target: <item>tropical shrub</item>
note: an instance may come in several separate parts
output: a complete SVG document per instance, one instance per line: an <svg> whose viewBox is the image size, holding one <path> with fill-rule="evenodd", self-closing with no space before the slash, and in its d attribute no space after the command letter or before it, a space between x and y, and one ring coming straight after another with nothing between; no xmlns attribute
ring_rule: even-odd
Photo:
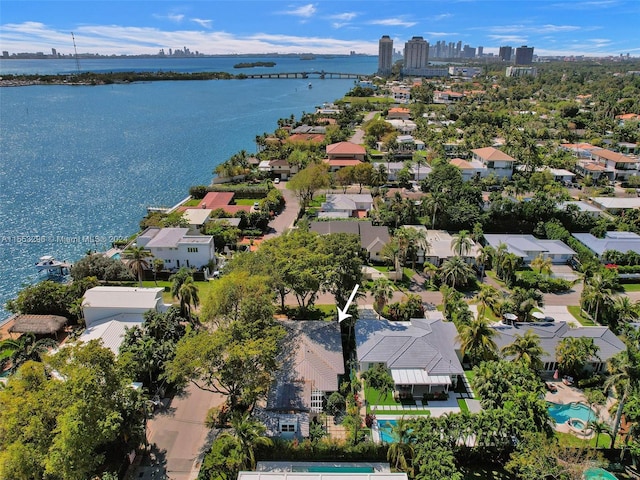
<svg viewBox="0 0 640 480"><path fill-rule="evenodd" d="M565 292L571 289L572 285L573 285L571 281L564 279L551 277L531 271L524 271L522 272L518 272L515 285L527 289L537 289L544 293L552 293Z"/></svg>

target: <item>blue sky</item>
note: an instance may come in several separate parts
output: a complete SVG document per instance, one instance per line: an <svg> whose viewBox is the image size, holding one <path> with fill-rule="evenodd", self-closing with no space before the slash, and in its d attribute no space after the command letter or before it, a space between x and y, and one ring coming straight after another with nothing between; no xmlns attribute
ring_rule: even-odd
<svg viewBox="0 0 640 480"><path fill-rule="evenodd" d="M401 50L405 41L417 34L432 43L443 40L484 47L485 53L496 52L500 45L533 45L537 55L582 55L597 56L627 54L640 57L640 0L453 0L445 1L327 0L309 1L285 0L135 1L56 1L2 0L0 4L0 49L11 53L42 51L48 53L55 47L60 53L73 53L70 32L74 32L79 52L107 54L155 54L161 49L187 47L207 54L258 53L298 53L302 52L346 54L353 50L359 53L377 54L377 42L381 35L390 35L394 40L394 48Z"/></svg>

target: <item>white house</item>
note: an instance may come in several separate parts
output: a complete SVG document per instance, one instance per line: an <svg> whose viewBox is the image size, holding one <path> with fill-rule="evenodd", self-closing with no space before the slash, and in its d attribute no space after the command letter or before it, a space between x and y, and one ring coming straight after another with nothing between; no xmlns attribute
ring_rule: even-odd
<svg viewBox="0 0 640 480"><path fill-rule="evenodd" d="M606 149L596 149L591 151L591 156L592 160L605 167L606 171L613 172L613 180L628 180L630 176L637 175L638 173L638 169L639 159Z"/></svg>
<svg viewBox="0 0 640 480"><path fill-rule="evenodd" d="M97 286L86 291L82 301L82 307L86 328L79 340L85 342L96 339L100 339L105 347L109 348L117 355L125 333L126 329L142 325L144 313L151 310L163 313L170 306L163 303L162 294L163 288L110 287L106 286Z"/></svg>
<svg viewBox="0 0 640 480"><path fill-rule="evenodd" d="M522 259L523 263L527 264L540 255L544 258L549 258L555 264L560 264L567 263L577 253L559 240L536 239L533 235L525 234L485 234L484 237L487 243L496 249L502 244L507 245L507 252L515 255Z"/></svg>
<svg viewBox="0 0 640 480"><path fill-rule="evenodd" d="M454 237L446 231L440 230L430 230L422 225L403 225L402 228L409 228L423 232L427 241L429 247L427 251L419 247L417 250L417 263L422 264L426 262L439 267L447 260L457 255L453 247ZM475 265L477 257L481 249L480 245L469 239L471 244L469 251L462 256L463 260L470 265Z"/></svg>
<svg viewBox="0 0 640 480"><path fill-rule="evenodd" d="M372 195L368 194L326 194L326 201L322 204L320 214L324 213L323 217L327 218L332 217L342 217L361 216L359 212L365 214L372 209L373 203Z"/></svg>
<svg viewBox="0 0 640 480"><path fill-rule="evenodd" d="M150 227L141 234L136 241L138 246L145 248L156 258L162 259L166 269L178 269L182 267L201 269L207 266L211 261L215 262L215 254L213 236L189 234L189 228L164 228Z"/></svg>
<svg viewBox="0 0 640 480"><path fill-rule="evenodd" d="M472 150L472 160L482 163L488 170L490 175L492 173L497 177L501 178L505 177L511 179L513 172L514 164L516 160L507 154L493 147L486 147Z"/></svg>
<svg viewBox="0 0 640 480"><path fill-rule="evenodd" d="M214 210L205 208L190 208L183 211L183 216L189 224L189 229L197 234L211 219L210 218L211 212Z"/></svg>
<svg viewBox="0 0 640 480"><path fill-rule="evenodd" d="M460 158L451 159L449 163L457 167L461 170L463 181L469 181L475 178L482 178L487 176L489 171L487 167L479 161L475 160L468 161Z"/></svg>

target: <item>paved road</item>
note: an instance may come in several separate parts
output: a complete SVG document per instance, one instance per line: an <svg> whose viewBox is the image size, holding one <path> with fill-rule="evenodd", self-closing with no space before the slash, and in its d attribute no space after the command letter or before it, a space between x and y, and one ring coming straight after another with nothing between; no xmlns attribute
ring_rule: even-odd
<svg viewBox="0 0 640 480"><path fill-rule="evenodd" d="M365 133L361 126L358 126L353 136L349 140L351 143L360 144L360 145L364 143L364 137ZM374 117L377 112L373 111L366 114L362 123L364 123L370 120Z"/></svg>
<svg viewBox="0 0 640 480"><path fill-rule="evenodd" d="M286 188L285 183L280 183L275 185L282 194L286 202L284 210L270 222L271 231L263 237L265 240L281 234L286 230L292 228L300 209L300 205L298 197L291 191Z"/></svg>
<svg viewBox="0 0 640 480"><path fill-rule="evenodd" d="M166 409L158 411L148 423L147 428L147 436L151 449L151 453L137 470L135 478L143 480L159 479L182 480L191 480L197 477L204 454L210 443L207 438L210 430L203 425L207 411L214 406L220 405L226 400L222 395L206 392L190 385L182 396L174 397Z"/></svg>

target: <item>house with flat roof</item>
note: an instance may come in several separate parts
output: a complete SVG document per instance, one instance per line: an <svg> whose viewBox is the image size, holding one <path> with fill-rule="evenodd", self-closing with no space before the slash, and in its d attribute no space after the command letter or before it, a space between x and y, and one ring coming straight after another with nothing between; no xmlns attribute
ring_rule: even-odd
<svg viewBox="0 0 640 480"><path fill-rule="evenodd" d="M163 288L159 287L155 288L97 286L86 291L81 303L86 328L79 338L83 343L92 340L100 340L104 346L110 349L117 355L127 329L142 325L144 321L144 313L151 310L164 313L170 305L164 304L162 296Z"/></svg>
<svg viewBox="0 0 640 480"><path fill-rule="evenodd" d="M360 217L364 216L373 208L373 199L370 193L364 194L326 194L326 201L322 203L321 208L319 213L319 217L326 218L337 218Z"/></svg>
<svg viewBox="0 0 640 480"><path fill-rule="evenodd" d="M456 386L459 376L464 374L457 340L457 330L453 322L446 322L441 312L427 312L430 318L412 319L408 322L392 322L385 319L377 319L375 312L364 310L356 323L356 352L359 371L363 372L381 362L389 370L395 385L395 390L399 395L422 399L424 394L447 392Z"/></svg>
<svg viewBox="0 0 640 480"><path fill-rule="evenodd" d="M331 393L338 391L340 378L345 372L340 328L338 322L310 321L293 321L283 320L278 322L286 329L287 336L284 341L287 346L278 359L280 367L276 373L274 381L268 393L266 405L257 416L265 422L269 436L288 438L309 437L309 421L323 412L323 406Z"/></svg>
<svg viewBox="0 0 640 480"><path fill-rule="evenodd" d="M185 267L197 269L203 269L211 262L215 262L215 250L213 237L209 235L200 235L190 234L188 228L167 228L149 227L143 233L139 235L136 241L137 245L149 251L154 258L162 259L166 269L170 270Z"/></svg>
<svg viewBox="0 0 640 480"><path fill-rule="evenodd" d="M460 92L456 92L449 90L442 91L436 90L433 95L433 103L438 104L449 104L456 103L465 98L465 94Z"/></svg>
<svg viewBox="0 0 640 480"><path fill-rule="evenodd" d="M489 174L493 173L497 178L506 178L511 179L516 160L512 157L498 149L493 147L483 147L485 148L473 149L472 152L472 160L480 163L488 169Z"/></svg>
<svg viewBox="0 0 640 480"><path fill-rule="evenodd" d="M631 251L640 254L640 235L633 232L611 231L607 231L604 238L600 238L596 237L590 233L573 233L572 236L582 243L594 253L598 258L602 258L603 253L610 250L625 253Z"/></svg>
<svg viewBox="0 0 640 480"><path fill-rule="evenodd" d="M359 236L362 248L367 252L370 260L378 262L382 262L383 260L380 254L382 249L391 239L387 226L375 226L369 221L345 221L335 220L333 221L310 222L310 230L316 232L321 235L336 233L347 233Z"/></svg>
<svg viewBox="0 0 640 480"><path fill-rule="evenodd" d="M618 214L625 210L637 209L640 208L640 197L591 197L590 199L594 205L611 214Z"/></svg>
<svg viewBox="0 0 640 480"><path fill-rule="evenodd" d="M422 248L418 248L416 263L421 264L427 262L439 267L447 260L458 255L454 250L453 245L455 237L448 232L443 230L432 230L428 229L423 225L403 225L402 228L411 228L423 232L426 237L429 247L427 251ZM465 262L471 265L475 265L477 257L481 249L480 245L471 240L471 247L468 253L462 257Z"/></svg>
<svg viewBox="0 0 640 480"><path fill-rule="evenodd" d="M592 338L598 349L597 357L590 358L587 363L587 369L597 373L605 370L607 361L617 354L625 350L627 346L607 327L600 326L572 327L566 322L544 322L522 323L517 322L513 325L495 324L491 326L496 333L494 339L499 349L511 344L516 340L516 335L524 336L527 331L531 331L540 337L540 345L543 350L542 360L544 372L553 372L559 367L556 358L556 347L564 338L578 338L583 337Z"/></svg>
<svg viewBox="0 0 640 480"><path fill-rule="evenodd" d="M594 217L599 217L603 212L601 209L595 206L590 203L581 200L579 201L570 201L562 202L558 204L558 209L566 211L570 209L575 209L580 212L589 214Z"/></svg>
<svg viewBox="0 0 640 480"><path fill-rule="evenodd" d="M399 172L405 168L405 162L394 161L392 162L376 162L372 164L375 170L378 170L382 165L387 172L387 179L392 182L397 181ZM431 167L428 165L421 165L419 166L414 163L412 163L408 170L411 176L411 180L420 181L426 178L431 173Z"/></svg>
<svg viewBox="0 0 640 480"><path fill-rule="evenodd" d="M408 135L413 133L417 127L416 123L410 120L394 119L390 119L392 120L387 119L386 122L390 124L393 128L401 134Z"/></svg>
<svg viewBox="0 0 640 480"><path fill-rule="evenodd" d="M195 208L190 208L183 211L183 216L188 223L191 231L199 232L210 220L212 209L202 208L199 209Z"/></svg>
<svg viewBox="0 0 640 480"><path fill-rule="evenodd" d="M560 240L556 240L538 239L532 235L528 234L484 234L485 241L496 250L501 244L507 245L507 252L513 254L522 259L524 265L529 264L532 260L541 255L544 258L549 258L555 264L563 264L568 262L577 253Z"/></svg>

